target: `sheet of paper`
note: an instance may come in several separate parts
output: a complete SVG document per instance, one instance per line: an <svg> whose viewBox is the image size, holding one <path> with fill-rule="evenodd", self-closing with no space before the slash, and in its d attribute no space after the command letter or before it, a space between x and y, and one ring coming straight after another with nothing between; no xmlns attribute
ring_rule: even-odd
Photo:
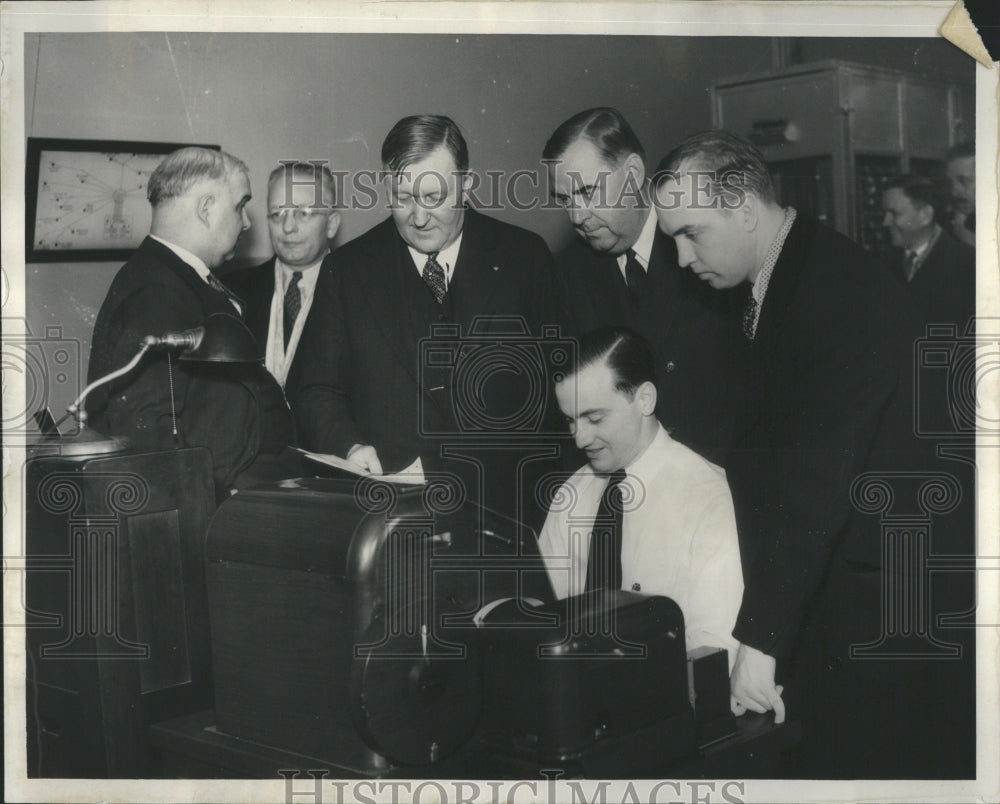
<svg viewBox="0 0 1000 804"><path fill-rule="evenodd" d="M397 473L383 474L373 474L366 472L357 465L351 461L332 454L315 453L299 448L293 449L312 461L359 476L369 477L391 483L411 485L425 485L425 480L420 457L404 469Z"/></svg>

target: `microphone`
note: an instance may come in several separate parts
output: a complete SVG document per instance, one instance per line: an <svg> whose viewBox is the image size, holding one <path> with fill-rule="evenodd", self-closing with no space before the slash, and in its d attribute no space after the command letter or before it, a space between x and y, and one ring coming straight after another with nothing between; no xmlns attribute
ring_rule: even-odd
<svg viewBox="0 0 1000 804"><path fill-rule="evenodd" d="M200 345L205 335L205 326L200 326L180 331L169 331L158 336L148 335L142 340L141 345L149 349L163 348L168 349L180 348L186 351L192 351Z"/></svg>

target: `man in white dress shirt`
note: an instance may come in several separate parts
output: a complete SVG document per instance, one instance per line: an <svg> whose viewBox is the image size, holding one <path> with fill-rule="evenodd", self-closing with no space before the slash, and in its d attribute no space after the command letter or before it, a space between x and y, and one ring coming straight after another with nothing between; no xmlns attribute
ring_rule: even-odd
<svg viewBox="0 0 1000 804"><path fill-rule="evenodd" d="M283 163L273 170L268 179L267 216L270 239L275 256L263 264L233 273L226 277L227 283L246 304L246 320L262 351L266 367L287 392L295 387L288 379L296 364L295 359L301 335L312 305L317 280L322 266L330 254L330 243L337 233L341 219L336 207L334 181L330 171L322 161L311 163Z"/></svg>
<svg viewBox="0 0 1000 804"><path fill-rule="evenodd" d="M739 643L731 636L744 589L733 506L724 471L670 437L655 416L657 390L651 349L639 335L623 327L602 327L581 337L576 367L556 387L556 398L580 449L589 461L558 490L540 535L540 547L555 593L560 599L604 586L672 598L684 614L687 649L705 646L726 648L731 664ZM590 555L601 555L601 550L591 546L591 532L610 488L621 483L621 542L602 554L606 559L592 563Z"/></svg>

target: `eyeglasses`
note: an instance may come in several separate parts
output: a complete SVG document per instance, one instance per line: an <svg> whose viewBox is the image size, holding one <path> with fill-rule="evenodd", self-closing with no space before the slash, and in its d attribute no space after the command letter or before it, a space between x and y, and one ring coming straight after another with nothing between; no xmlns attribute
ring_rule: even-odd
<svg viewBox="0 0 1000 804"><path fill-rule="evenodd" d="M276 224L282 221L290 211L294 222L298 224L303 224L313 219L318 216L328 216L333 212L332 208L326 207L303 207L287 208L288 207L270 212L266 215L270 223Z"/></svg>

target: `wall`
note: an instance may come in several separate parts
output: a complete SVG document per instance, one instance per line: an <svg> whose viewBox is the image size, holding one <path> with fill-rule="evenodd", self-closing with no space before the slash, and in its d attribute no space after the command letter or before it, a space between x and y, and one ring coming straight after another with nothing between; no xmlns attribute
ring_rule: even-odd
<svg viewBox="0 0 1000 804"><path fill-rule="evenodd" d="M462 125L469 143L474 171L536 169L544 141L557 124L576 111L594 105L616 105L633 124L653 163L682 136L711 125L708 86L713 78L771 68L772 41L764 38L717 38L328 34L124 33L27 35L25 43L26 130L29 136L190 142L220 145L248 162L256 195L249 208L254 227L242 238L236 258L246 263L270 256L264 217L263 181L279 158L328 159L335 170L377 170L381 139L395 121L408 113L447 113ZM51 263L27 265L26 304L30 329L37 334L53 323L62 327L64 337L80 339L84 366L89 352L90 329L118 263ZM844 56L877 64L885 44L886 66L906 67L910 60L965 81L965 108L972 109L972 61L943 40L867 40L857 47L846 40L797 40L798 55L807 59ZM506 208L496 215L539 232L556 249L570 236L563 214L554 210L517 211ZM382 208L346 212L338 242L350 240L385 216ZM70 399L52 398L49 406L59 411Z"/></svg>

